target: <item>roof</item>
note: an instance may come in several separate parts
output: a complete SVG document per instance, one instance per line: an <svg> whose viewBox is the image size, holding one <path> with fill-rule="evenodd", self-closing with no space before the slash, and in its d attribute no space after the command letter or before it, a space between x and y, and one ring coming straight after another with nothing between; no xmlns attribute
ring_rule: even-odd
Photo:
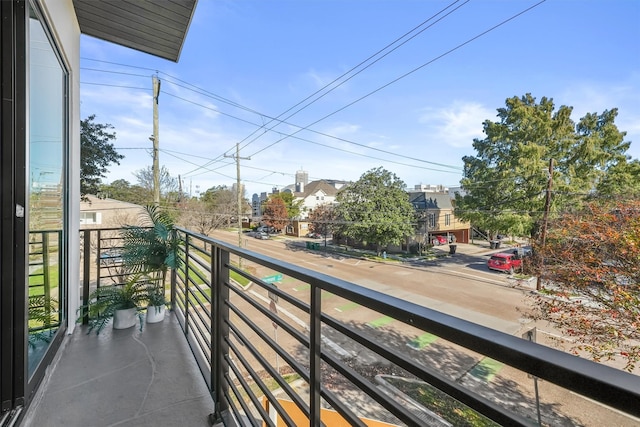
<svg viewBox="0 0 640 427"><path fill-rule="evenodd" d="M111 0L107 1L85 0L73 0L77 18L82 33L91 36L176 62L178 61L185 38L195 10L197 0Z"/></svg>
<svg viewBox="0 0 640 427"><path fill-rule="evenodd" d="M409 201L417 210L434 209L452 209L451 198L449 194L426 192L409 192Z"/></svg>
<svg viewBox="0 0 640 427"><path fill-rule="evenodd" d="M125 209L138 209L142 212L145 208L143 206L136 204L109 198L101 198L94 195L86 195L87 201L82 201L80 204L80 212L91 212L104 210Z"/></svg>
<svg viewBox="0 0 640 427"><path fill-rule="evenodd" d="M339 192L335 187L324 180L319 180L317 181L313 181L306 185L303 192L298 192L294 193L295 197L305 198L316 193L321 190L328 196L334 196Z"/></svg>

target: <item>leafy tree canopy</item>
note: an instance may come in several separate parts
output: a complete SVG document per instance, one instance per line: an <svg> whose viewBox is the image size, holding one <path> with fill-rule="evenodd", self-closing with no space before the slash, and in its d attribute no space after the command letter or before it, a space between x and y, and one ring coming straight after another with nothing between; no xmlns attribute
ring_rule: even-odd
<svg viewBox="0 0 640 427"><path fill-rule="evenodd" d="M277 230L282 230L286 225L289 222L286 205L282 198L276 197L270 197L264 204L262 219L267 225L276 229Z"/></svg>
<svg viewBox="0 0 640 427"><path fill-rule="evenodd" d="M96 115L91 115L80 122L81 128L81 156L80 179L80 190L82 198L85 199L87 194L98 194L101 179L106 177L108 165L115 164L119 165L124 156L117 153L112 143L116 138L115 132L109 132L114 127L109 124L102 124L94 122Z"/></svg>
<svg viewBox="0 0 640 427"><path fill-rule="evenodd" d="M299 218L303 200L294 200L294 195L289 192L280 192L271 195L270 198L279 198L283 200L287 209L287 214L289 219Z"/></svg>
<svg viewBox="0 0 640 427"><path fill-rule="evenodd" d="M334 205L328 203L324 203L315 207L310 213L307 220L310 222L310 231L321 235L325 237L331 234L333 229L336 217Z"/></svg>
<svg viewBox="0 0 640 427"><path fill-rule="evenodd" d="M412 234L414 230L413 224L415 213L413 207L408 200L404 182L391 172L380 167L371 170L362 175L359 180L340 191L337 196L336 214L340 221L340 230L341 234L363 242L376 244L379 253L382 247L391 244L398 244L407 236Z"/></svg>
<svg viewBox="0 0 640 427"><path fill-rule="evenodd" d="M545 293L534 295L530 299L532 310L529 314L532 319L550 321L574 342L574 352L588 354L596 360L605 360L622 356L627 362L627 369L631 370L640 358L640 203L638 199L612 201L600 199L565 213L550 221L545 246L535 246L533 265L545 284Z"/></svg>
<svg viewBox="0 0 640 427"><path fill-rule="evenodd" d="M474 139L473 146L477 155L464 157L465 175L461 182L464 192L456 198L456 216L471 222L477 227L496 233L518 234L520 230L532 230L535 223L541 218L545 201L545 193L549 180L548 172L550 159L554 159L553 180L553 208L560 209L575 202L580 196L594 190L610 169L626 159L625 153L631 142L624 142L625 132L620 132L614 122L617 115L617 109L607 110L601 114L587 113L576 125L571 118L572 107L562 106L556 109L552 99L543 97L538 104L533 96L527 94L521 97L507 98L505 108L498 108L498 121L487 120L483 123L484 139Z"/></svg>
<svg viewBox="0 0 640 427"><path fill-rule="evenodd" d="M111 184L101 184L98 196L100 197L104 197L127 202L137 204L143 206L151 202L149 199L149 194L147 190L138 185L132 185L126 180L121 179L113 181Z"/></svg>
<svg viewBox="0 0 640 427"><path fill-rule="evenodd" d="M598 183L597 192L599 196L608 196L613 197L624 196L628 197L633 196L640 199L640 161L636 160L630 161L622 161L608 169L602 180Z"/></svg>

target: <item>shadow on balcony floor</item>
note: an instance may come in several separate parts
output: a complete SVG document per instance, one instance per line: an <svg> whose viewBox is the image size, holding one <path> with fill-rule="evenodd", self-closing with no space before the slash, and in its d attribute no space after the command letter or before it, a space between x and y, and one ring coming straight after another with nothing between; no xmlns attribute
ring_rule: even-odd
<svg viewBox="0 0 640 427"><path fill-rule="evenodd" d="M98 335L86 333L86 327L77 328L64 347L60 358L29 409L23 426L165 426L170 425L207 426L207 415L213 411L213 402L199 369L173 314L169 314L162 323L146 325L141 333L137 327L124 330L114 330L109 326Z"/></svg>

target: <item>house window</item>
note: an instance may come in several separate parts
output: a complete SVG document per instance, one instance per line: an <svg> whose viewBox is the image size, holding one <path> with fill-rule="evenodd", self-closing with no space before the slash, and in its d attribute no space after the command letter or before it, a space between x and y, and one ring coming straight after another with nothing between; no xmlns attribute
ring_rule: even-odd
<svg viewBox="0 0 640 427"><path fill-rule="evenodd" d="M97 212L80 212L80 224L82 225L101 224L101 214Z"/></svg>
<svg viewBox="0 0 640 427"><path fill-rule="evenodd" d="M429 228L435 228L436 224L436 218L435 213L432 213L428 214L428 224Z"/></svg>
<svg viewBox="0 0 640 427"><path fill-rule="evenodd" d="M452 225L451 224L451 214L445 214L445 219L444 217L445 225L446 226Z"/></svg>

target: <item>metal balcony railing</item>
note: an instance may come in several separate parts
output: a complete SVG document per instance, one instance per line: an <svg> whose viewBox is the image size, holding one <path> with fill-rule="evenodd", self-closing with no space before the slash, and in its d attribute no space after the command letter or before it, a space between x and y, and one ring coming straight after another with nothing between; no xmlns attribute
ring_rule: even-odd
<svg viewBox="0 0 640 427"><path fill-rule="evenodd" d="M602 425L606 424L633 425L640 413L640 380L634 375L429 309L424 306L278 260L180 228L182 268L171 273L171 304L216 404L212 418L227 425L275 426L334 425L340 422L358 426L373 425L443 426L450 425ZM84 231L85 274L97 270L100 284L118 276L118 240L116 230ZM84 296L96 282L85 276ZM87 248L98 249L92 258Z"/></svg>

